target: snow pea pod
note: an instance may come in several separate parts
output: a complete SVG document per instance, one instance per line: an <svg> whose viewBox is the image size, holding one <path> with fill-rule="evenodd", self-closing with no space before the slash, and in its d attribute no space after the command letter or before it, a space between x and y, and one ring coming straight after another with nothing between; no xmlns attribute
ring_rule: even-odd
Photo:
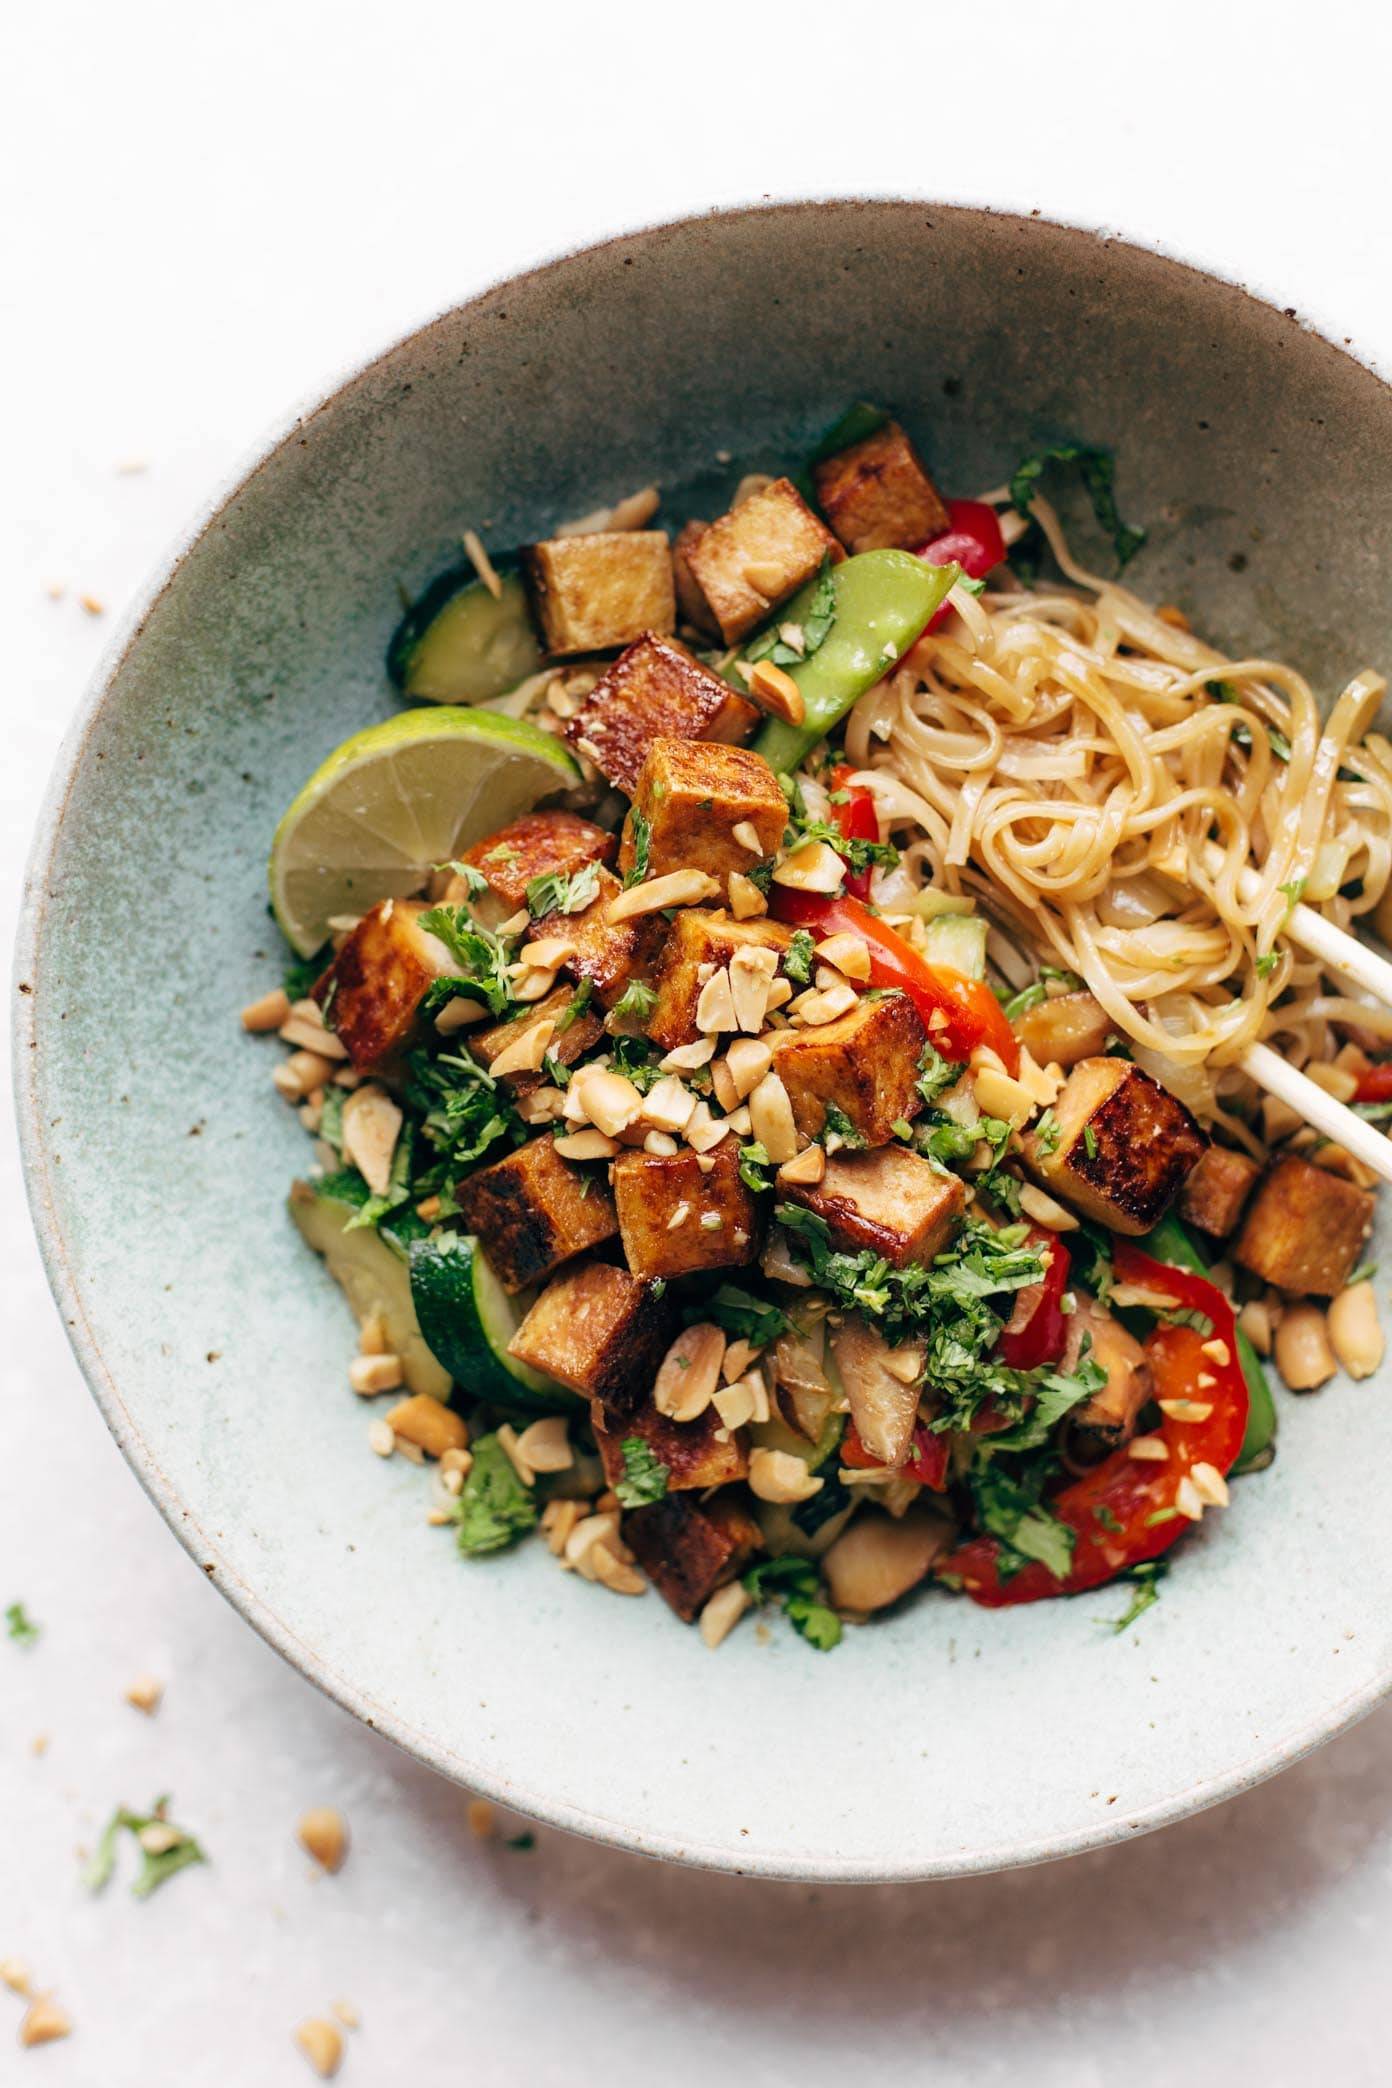
<svg viewBox="0 0 1392 2088"><path fill-rule="evenodd" d="M1237 1357L1247 1384L1249 1399L1247 1423L1241 1448L1232 1469L1237 1474L1266 1466L1274 1454L1277 1417L1269 1382L1255 1349L1240 1327L1236 1331ZM1147 1235L1136 1244L1156 1260L1207 1277L1207 1266L1185 1227L1174 1216L1167 1216Z"/></svg>
<svg viewBox="0 0 1392 2088"><path fill-rule="evenodd" d="M860 698L914 644L960 574L957 565L935 566L899 549L881 549L854 555L830 570L835 594L835 619L817 652L788 669L802 696L806 714L800 726L770 718L752 744L779 774L795 771L811 748L834 728ZM811 582L778 611L777 623L802 623L811 613L820 578Z"/></svg>

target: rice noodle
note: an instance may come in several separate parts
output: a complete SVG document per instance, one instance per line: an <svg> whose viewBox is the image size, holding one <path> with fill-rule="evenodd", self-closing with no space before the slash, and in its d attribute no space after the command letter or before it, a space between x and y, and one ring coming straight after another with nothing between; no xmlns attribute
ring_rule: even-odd
<svg viewBox="0 0 1392 2088"><path fill-rule="evenodd" d="M1328 1053L1331 1022L1392 1036L1392 1012L1366 1005L1280 937L1296 888L1342 928L1377 906L1392 873L1392 743L1370 729L1387 684L1371 671L1355 676L1323 719L1309 683L1289 666L1263 658L1228 659L1118 585L1090 574L1074 560L1049 504L1037 498L1032 510L1070 587L1031 592L1008 576L979 597L954 589L955 618L923 637L848 719L846 754L905 853L912 881L976 895L995 931L1080 974L1123 1035L1170 1068L1192 1068L1215 1120L1247 1137L1223 1103L1242 1089L1231 1070L1253 1040L1274 1039L1295 1064ZM1257 883L1238 896L1249 869Z"/></svg>

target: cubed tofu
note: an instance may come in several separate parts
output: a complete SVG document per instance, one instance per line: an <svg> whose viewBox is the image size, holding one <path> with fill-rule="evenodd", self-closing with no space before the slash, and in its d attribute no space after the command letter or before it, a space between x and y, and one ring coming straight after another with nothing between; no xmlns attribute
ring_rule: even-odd
<svg viewBox="0 0 1392 2088"><path fill-rule="evenodd" d="M700 868L723 885L733 871L745 873L776 852L787 826L788 804L772 770L763 758L746 748L661 737L652 742L634 787L633 806L625 826L619 858L621 872L633 867L635 822L641 816L649 827L647 874L654 877L683 868ZM733 830L742 825L752 828L759 845L757 854Z"/></svg>
<svg viewBox="0 0 1392 2088"><path fill-rule="evenodd" d="M739 949L754 947L773 949L782 958L792 940L792 931L784 925L762 917L740 923L723 914L692 908L677 912L652 976L657 998L648 1018L647 1035L666 1052L695 1041L699 1034L695 1015L701 991L710 970L728 964Z"/></svg>
<svg viewBox="0 0 1392 2088"><path fill-rule="evenodd" d="M729 1134L708 1158L714 1163L707 1172L694 1151L686 1147L669 1156L635 1149L623 1153L614 1161L612 1180L624 1253L632 1274L646 1280L675 1277L703 1270L747 1265L758 1258L760 1227L756 1198L739 1177L738 1140Z"/></svg>
<svg viewBox="0 0 1392 2088"><path fill-rule="evenodd" d="M541 1018L559 1022L571 1007L578 989L573 983L559 984L550 994L507 1021L468 1035L465 1041L470 1054L488 1067L501 1053ZM547 1054L563 1065L572 1065L597 1045L605 1032L601 1016L589 1005L552 1039ZM517 1095L523 1095L548 1082L546 1073L518 1071L500 1076Z"/></svg>
<svg viewBox="0 0 1392 2088"><path fill-rule="evenodd" d="M592 1260L554 1277L528 1312L509 1345L510 1354L572 1390L601 1402L609 1416L630 1414L648 1399L660 1364L672 1337L675 1310L672 1301L618 1267Z"/></svg>
<svg viewBox="0 0 1392 2088"><path fill-rule="evenodd" d="M1090 993L1078 991L1047 998L1014 1019L1012 1026L1020 1043L1041 1066L1056 1064L1069 1071L1083 1059L1102 1054L1113 1027L1110 1017Z"/></svg>
<svg viewBox="0 0 1392 2088"><path fill-rule="evenodd" d="M608 919L608 908L623 886L609 871L600 870L598 894L590 906L575 915L551 914L536 923L532 932L538 938L561 936L575 944L573 954L564 960L564 969L577 980L589 980L602 1007L611 1007L633 979L646 979L667 935L667 923L660 913L634 916L613 924Z"/></svg>
<svg viewBox="0 0 1392 2088"><path fill-rule="evenodd" d="M810 508L789 479L779 478L707 527L683 547L688 574L705 599L727 645L736 643L768 616L772 609L812 578L827 557L837 560L844 555L840 544Z"/></svg>
<svg viewBox="0 0 1392 2088"><path fill-rule="evenodd" d="M659 531L598 533L551 540L528 547L523 560L546 649L555 656L614 650L629 645L646 632L671 633L675 630L676 606L671 554L666 534Z"/></svg>
<svg viewBox="0 0 1392 2088"><path fill-rule="evenodd" d="M759 720L759 712L676 639L649 633L627 648L602 676L564 730L568 742L598 768L607 781L631 797L652 742L663 736L677 740L734 743L749 738Z"/></svg>
<svg viewBox="0 0 1392 2088"><path fill-rule="evenodd" d="M622 1444L627 1436L638 1436L667 1469L668 1493L702 1490L745 1479L748 1469L748 1450L744 1432L725 1429L713 1405L694 1421L679 1424L660 1414L649 1400L612 1432L604 1427L604 1410L596 1405L592 1413L593 1431L608 1485L614 1488L626 1473Z"/></svg>
<svg viewBox="0 0 1392 2088"><path fill-rule="evenodd" d="M1327 1170L1293 1155L1276 1160L1256 1191L1232 1252L1237 1262L1278 1289L1292 1293L1331 1297L1343 1289L1360 1256L1372 1227L1375 1204L1373 1195Z"/></svg>
<svg viewBox="0 0 1392 2088"><path fill-rule="evenodd" d="M675 587L679 613L682 621L704 636L719 637L719 628L704 594L691 571L689 557L692 547L699 542L709 525L699 520L691 520L686 523L673 541L672 556Z"/></svg>
<svg viewBox="0 0 1392 2088"><path fill-rule="evenodd" d="M959 1177L941 1172L923 1157L894 1142L869 1152L838 1152L827 1160L822 1180L816 1185L778 1185L781 1196L816 1213L826 1222L835 1245L851 1252L870 1250L898 1268L931 1262L947 1246L965 1211L966 1189Z"/></svg>
<svg viewBox="0 0 1392 2088"><path fill-rule="evenodd" d="M417 901L388 899L373 907L349 934L331 966L314 987L314 994L357 1069L373 1067L390 1060L413 1040L422 999L435 979L456 969L445 947L418 925L426 905Z"/></svg>
<svg viewBox="0 0 1392 2088"><path fill-rule="evenodd" d="M616 837L592 822L562 809L527 814L464 851L461 860L484 875L492 892L511 913L525 905L527 885L532 879L554 873L570 874L593 862L612 866L617 848Z"/></svg>
<svg viewBox="0 0 1392 2088"><path fill-rule="evenodd" d="M821 1138L829 1107L843 1112L866 1147L887 1145L899 1120L912 1120L922 1107L916 1084L927 1032L912 1002L901 992L863 994L856 1007L830 1023L801 1029L787 1028L772 1039L773 1067L787 1089L796 1126L805 1139Z"/></svg>
<svg viewBox="0 0 1392 2088"><path fill-rule="evenodd" d="M1168 1210L1208 1145L1204 1134L1186 1107L1142 1069L1121 1058L1101 1057L1083 1060L1070 1074L1052 1109L1059 1136L1051 1151L1041 1149L1037 1132L1026 1133L1021 1145L1029 1171L1048 1192L1115 1232L1136 1237L1151 1229Z"/></svg>
<svg viewBox="0 0 1392 2088"><path fill-rule="evenodd" d="M714 1592L741 1574L763 1547L762 1532L743 1499L727 1492L700 1503L688 1493L670 1494L659 1502L625 1513L622 1523L622 1536L661 1595L683 1621L692 1622Z"/></svg>
<svg viewBox="0 0 1392 2088"><path fill-rule="evenodd" d="M1209 1145L1186 1180L1179 1198L1179 1214L1186 1223L1217 1239L1223 1239L1235 1229L1262 1169L1248 1156L1230 1148Z"/></svg>
<svg viewBox="0 0 1392 2088"><path fill-rule="evenodd" d="M949 512L903 428L891 420L872 435L816 465L813 473L818 502L841 543L853 554L883 548L915 549L949 528Z"/></svg>
<svg viewBox="0 0 1392 2088"><path fill-rule="evenodd" d="M462 1225L479 1238L489 1263L507 1290L514 1293L542 1281L563 1263L602 1244L618 1232L617 1208L601 1173L572 1164L556 1153L550 1132L519 1147L502 1160L477 1170L456 1186Z"/></svg>

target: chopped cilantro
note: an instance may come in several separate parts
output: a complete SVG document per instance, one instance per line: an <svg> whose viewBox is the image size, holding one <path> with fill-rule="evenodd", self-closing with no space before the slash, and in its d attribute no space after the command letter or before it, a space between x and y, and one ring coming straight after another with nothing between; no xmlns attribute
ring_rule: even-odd
<svg viewBox="0 0 1392 2088"><path fill-rule="evenodd" d="M1160 1581L1169 1570L1169 1560L1158 1559L1137 1564L1118 1578L1135 1584L1135 1593L1126 1613L1111 1627L1118 1636L1125 1631L1158 1600Z"/></svg>
<svg viewBox="0 0 1392 2088"><path fill-rule="evenodd" d="M1109 1506L1104 1503L1097 1506L1092 1511L1094 1518L1102 1529L1111 1534L1120 1534L1125 1527Z"/></svg>
<svg viewBox="0 0 1392 2088"><path fill-rule="evenodd" d="M645 814L635 804L630 813L630 828L634 851L633 863L623 880L625 888L638 884L646 878L649 866L651 837L651 823Z"/></svg>
<svg viewBox="0 0 1392 2088"><path fill-rule="evenodd" d="M770 1189L772 1164L766 1148L761 1142L753 1141L741 1146L739 1150L739 1173L742 1181L754 1194Z"/></svg>
<svg viewBox="0 0 1392 2088"><path fill-rule="evenodd" d="M895 1137L903 1141L910 1141L913 1136L913 1126L907 1118L899 1117L891 1124L891 1130Z"/></svg>
<svg viewBox="0 0 1392 2088"><path fill-rule="evenodd" d="M611 1010L611 1018L618 1020L633 1020L641 1024L646 1022L657 1002L657 994L654 988L639 979L633 979L628 983L623 994Z"/></svg>
<svg viewBox="0 0 1392 2088"><path fill-rule="evenodd" d="M486 852L481 859L484 862L502 865L516 862L520 856L520 849L514 844L504 842L497 844Z"/></svg>
<svg viewBox="0 0 1392 2088"><path fill-rule="evenodd" d="M612 1069L626 1078L643 1094L647 1094L662 1076L659 1065L652 1057L653 1048L645 1037L628 1034L622 1034L614 1037L610 1050L610 1062Z"/></svg>
<svg viewBox="0 0 1392 2088"><path fill-rule="evenodd" d="M7 1606L4 1612L8 1638L16 1644L30 1646L36 1643L41 1635L41 1628L31 1621L22 1602L13 1602Z"/></svg>
<svg viewBox="0 0 1392 2088"><path fill-rule="evenodd" d="M529 1135L510 1097L471 1055L462 1049L433 1055L422 1049L408 1054L404 1097L410 1117L398 1143L398 1154L415 1155L416 1164L408 1183L414 1202L428 1195L441 1194L445 1215L457 1208L450 1192L455 1178L497 1143L520 1144Z"/></svg>
<svg viewBox="0 0 1392 2088"><path fill-rule="evenodd" d="M787 977L795 984L805 986L810 983L815 956L815 942L809 931L799 927L794 933L783 958L783 968Z"/></svg>
<svg viewBox="0 0 1392 2088"><path fill-rule="evenodd" d="M932 1106L945 1091L956 1084L965 1070L964 1065L946 1060L936 1049L931 1041L927 1041L919 1061L919 1075L916 1085L919 1096L926 1105Z"/></svg>
<svg viewBox="0 0 1392 2088"><path fill-rule="evenodd" d="M1037 979L1029 985L1003 1001L1003 1012L1008 1020L1013 1020L1037 1006L1047 998L1047 987L1042 979Z"/></svg>
<svg viewBox="0 0 1392 2088"><path fill-rule="evenodd" d="M837 1140L839 1146L848 1150L856 1150L865 1148L866 1140L847 1113L839 1105L828 1101L824 1106L824 1119L819 1142L825 1144L832 1138Z"/></svg>
<svg viewBox="0 0 1392 2088"><path fill-rule="evenodd" d="M463 883L467 897L471 899L482 895L490 889L487 878L474 866L458 859L433 866L437 872L448 871Z"/></svg>
<svg viewBox="0 0 1392 2088"><path fill-rule="evenodd" d="M594 989L593 980L583 979L574 994L555 1022L554 1035L563 1035L587 1009L593 996Z"/></svg>
<svg viewBox="0 0 1392 2088"><path fill-rule="evenodd" d="M1048 1460L1038 1460L1013 1479L995 1460L995 1452L980 1453L969 1480L980 1526L999 1541L1007 1558L1001 1562L1019 1570L1019 1563L1028 1560L1043 1564L1056 1580L1065 1579L1071 1568L1076 1533L1040 1503L1040 1492L1051 1467Z"/></svg>
<svg viewBox="0 0 1392 2088"><path fill-rule="evenodd" d="M119 1837L124 1830L135 1838L141 1850L141 1866L132 1888L133 1896L144 1899L180 1870L208 1860L199 1843L186 1831L173 1825L167 1818L168 1797L157 1798L145 1816L124 1807L118 1807L104 1828L93 1856L82 1872L82 1881L92 1893L102 1891L114 1873Z"/></svg>
<svg viewBox="0 0 1392 2088"><path fill-rule="evenodd" d="M543 1056L542 1069L546 1079L551 1085L564 1089L568 1086L571 1078L571 1069L549 1052Z"/></svg>
<svg viewBox="0 0 1392 2088"><path fill-rule="evenodd" d="M592 861L573 873L555 872L545 873L528 881L526 888L526 908L535 920L554 913L568 916L583 912L598 897L600 865Z"/></svg>
<svg viewBox="0 0 1392 2088"><path fill-rule="evenodd" d="M1351 1288L1360 1283L1370 1280L1376 1273L1377 1263L1370 1261L1361 1264L1350 1274L1346 1281L1346 1288Z"/></svg>
<svg viewBox="0 0 1392 2088"><path fill-rule="evenodd" d="M494 1015L503 1015L511 999L507 970L512 960L512 945L474 922L466 907L438 905L421 916L418 926L442 942L459 970L459 975L435 981L427 998L427 1008L433 1008L456 995L483 1000Z"/></svg>
<svg viewBox="0 0 1392 2088"><path fill-rule="evenodd" d="M323 972L333 960L334 952L331 944L327 942L308 958L293 960L284 971L284 989L291 1002L307 998Z"/></svg>
<svg viewBox="0 0 1392 2088"><path fill-rule="evenodd" d="M778 1602L791 1625L815 1650L831 1650L842 1639L843 1629L839 1618L823 1599L822 1585L815 1566L810 1560L792 1553L762 1561L743 1575L743 1586L756 1603Z"/></svg>
<svg viewBox="0 0 1392 2088"><path fill-rule="evenodd" d="M707 1299L690 1309L692 1320L713 1322L734 1338L744 1339L756 1348L766 1346L790 1330L791 1322L778 1306L735 1285L724 1283Z"/></svg>
<svg viewBox="0 0 1392 2088"><path fill-rule="evenodd" d="M622 1507L632 1509L664 1499L668 1488L669 1468L640 1436L631 1435L623 1438L621 1443L624 1471L613 1489Z"/></svg>
<svg viewBox="0 0 1392 2088"><path fill-rule="evenodd" d="M1049 466L1076 464L1098 524L1112 539L1119 570L1123 569L1146 542L1146 530L1122 522L1115 499L1115 462L1109 451L1095 446L1071 442L1052 445L1018 464L1010 480L1010 498L1017 511L1027 517L1041 479Z"/></svg>
<svg viewBox="0 0 1392 2088"><path fill-rule="evenodd" d="M1061 1127L1052 1109L1046 1109L1038 1120L1033 1133L1036 1151L1040 1157L1051 1157L1057 1150L1061 1139Z"/></svg>
<svg viewBox="0 0 1392 2088"><path fill-rule="evenodd" d="M518 1475L496 1433L480 1436L471 1445L472 1463L454 1509L459 1550L466 1556L478 1556L500 1550L534 1528L539 1518L535 1500Z"/></svg>
<svg viewBox="0 0 1392 2088"><path fill-rule="evenodd" d="M1308 879L1302 876L1281 884L1278 888L1288 901L1288 910L1292 910L1302 900Z"/></svg>
<svg viewBox="0 0 1392 2088"><path fill-rule="evenodd" d="M814 655L821 647L834 624L836 612L836 589L828 555L823 561L819 577L806 614L800 624L801 644L791 643L783 636L786 621L773 623L742 653L743 660L750 665L764 659L785 668L800 664Z"/></svg>
<svg viewBox="0 0 1392 2088"><path fill-rule="evenodd" d="M1274 949L1258 957L1256 961L1255 968L1258 977L1265 979L1271 976L1279 965L1280 959L1280 952Z"/></svg>
<svg viewBox="0 0 1392 2088"><path fill-rule="evenodd" d="M526 1830L507 1839L504 1845L510 1850L521 1852L530 1852L536 1848L536 1836L532 1831Z"/></svg>
<svg viewBox="0 0 1392 2088"><path fill-rule="evenodd" d="M1097 1152L1097 1140L1092 1124L1088 1121L1083 1128L1083 1141L1087 1156L1090 1160L1096 1158Z"/></svg>

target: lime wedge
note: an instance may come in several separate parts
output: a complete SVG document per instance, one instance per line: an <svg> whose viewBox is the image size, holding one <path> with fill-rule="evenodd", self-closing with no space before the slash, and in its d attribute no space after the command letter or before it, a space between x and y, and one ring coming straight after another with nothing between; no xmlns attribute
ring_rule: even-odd
<svg viewBox="0 0 1392 2088"><path fill-rule="evenodd" d="M579 783L580 771L558 738L525 721L455 706L412 709L351 736L330 755L296 796L276 829L268 868L272 906L281 931L301 956L310 956L326 941L330 916L361 911L385 898L420 892L432 868L528 809L544 795Z"/></svg>

